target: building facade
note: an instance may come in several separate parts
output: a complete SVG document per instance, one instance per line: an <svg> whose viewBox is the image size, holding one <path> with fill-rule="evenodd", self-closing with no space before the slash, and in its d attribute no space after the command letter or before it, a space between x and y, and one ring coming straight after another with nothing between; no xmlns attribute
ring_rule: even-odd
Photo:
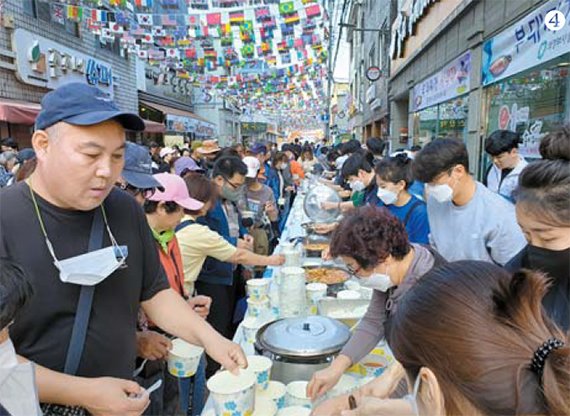
<svg viewBox="0 0 570 416"><path fill-rule="evenodd" d="M520 147L521 154L528 158L539 157L538 146L541 138L548 132L570 121L570 85L568 74L570 62L570 29L569 25L557 32L545 29L544 20L547 11L557 9L569 16L570 2L566 0L408 0L402 2L392 26L391 58L389 88L391 131L395 146L422 145L437 138L452 138L464 141L469 149L471 172L480 176L489 163L484 154L483 143L486 136L496 129L510 129L521 133L523 140ZM399 136L398 132L407 130L408 136Z"/></svg>
<svg viewBox="0 0 570 416"><path fill-rule="evenodd" d="M135 58L124 53L120 46L119 40L105 42L85 28L83 24L67 20L60 13L62 9L54 8L54 3L41 2L37 0L4 0L0 22L0 137L14 137L21 147L29 147L35 118L40 108L39 104L44 94L61 85L71 82L82 82L99 87L117 102L122 109L137 112L137 95L135 65Z"/></svg>

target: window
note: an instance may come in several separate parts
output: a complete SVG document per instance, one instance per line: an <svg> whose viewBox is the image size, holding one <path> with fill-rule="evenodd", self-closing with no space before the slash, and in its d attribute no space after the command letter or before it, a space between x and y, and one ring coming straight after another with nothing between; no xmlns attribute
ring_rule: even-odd
<svg viewBox="0 0 570 416"><path fill-rule="evenodd" d="M68 33L76 37L79 37L79 24L65 19L63 25L53 20L51 12L51 3L47 3L36 0L22 0L22 6L24 13L40 20L62 28ZM61 5L63 11L64 5ZM56 7L58 4L54 4Z"/></svg>

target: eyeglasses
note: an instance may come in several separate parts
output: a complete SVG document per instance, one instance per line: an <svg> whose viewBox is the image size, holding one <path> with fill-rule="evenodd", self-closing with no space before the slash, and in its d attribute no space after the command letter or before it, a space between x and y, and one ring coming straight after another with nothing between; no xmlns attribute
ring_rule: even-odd
<svg viewBox="0 0 570 416"><path fill-rule="evenodd" d="M243 187L246 185L244 184L237 185L231 182L227 177L223 177L224 181L228 183L234 190L238 190L243 189Z"/></svg>
<svg viewBox="0 0 570 416"><path fill-rule="evenodd" d="M349 273L354 276L358 277L360 277L356 274L362 270L362 267L358 266L359 267L355 268L348 264L346 264L346 267Z"/></svg>
<svg viewBox="0 0 570 416"><path fill-rule="evenodd" d="M127 183L120 183L118 182L114 184L116 186L123 190L124 190L130 194L135 197L140 194L144 199L148 199L152 197L156 191L156 188L151 188L143 189L135 187Z"/></svg>

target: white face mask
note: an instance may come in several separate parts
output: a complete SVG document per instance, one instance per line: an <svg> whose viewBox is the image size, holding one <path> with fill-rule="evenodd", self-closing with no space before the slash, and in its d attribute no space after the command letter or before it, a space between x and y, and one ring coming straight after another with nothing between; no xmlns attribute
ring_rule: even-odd
<svg viewBox="0 0 570 416"><path fill-rule="evenodd" d="M2 406L6 409L9 414L16 415L25 415L38 416L43 415L39 406L39 402L34 373L34 364L30 362L18 364L9 368L0 368L0 394Z"/></svg>
<svg viewBox="0 0 570 416"><path fill-rule="evenodd" d="M435 199L440 203L449 202L453 199L453 190L448 184L432 185L426 185L426 190L429 196L433 197Z"/></svg>
<svg viewBox="0 0 570 416"><path fill-rule="evenodd" d="M396 192L390 191L390 190L378 187L377 195L378 197L384 204L389 205L393 204L397 201L398 195Z"/></svg>
<svg viewBox="0 0 570 416"><path fill-rule="evenodd" d="M65 283L70 283L79 285L92 286L97 284L103 281L121 266L123 265L126 259L127 246L111 246L76 256L60 261L56 258L51 243L46 238L46 243L50 252L54 259L54 264L60 272L60 280Z"/></svg>
<svg viewBox="0 0 570 416"><path fill-rule="evenodd" d="M16 353L12 342L9 337L5 341L0 344L0 368L10 368L19 364L16 357Z"/></svg>
<svg viewBox="0 0 570 416"><path fill-rule="evenodd" d="M350 182L350 184L349 185L352 190L356 192L359 192L365 189L366 187L364 183L360 180L357 179L357 180Z"/></svg>

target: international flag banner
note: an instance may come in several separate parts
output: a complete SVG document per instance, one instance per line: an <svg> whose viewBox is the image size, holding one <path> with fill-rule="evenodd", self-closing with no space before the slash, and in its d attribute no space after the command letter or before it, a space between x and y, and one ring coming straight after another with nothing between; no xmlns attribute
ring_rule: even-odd
<svg viewBox="0 0 570 416"><path fill-rule="evenodd" d="M221 25L221 13L210 13L206 15L206 20L208 25L212 26Z"/></svg>
<svg viewBox="0 0 570 416"><path fill-rule="evenodd" d="M161 15L161 24L164 26L177 26L178 24L176 17L176 15Z"/></svg>
<svg viewBox="0 0 570 416"><path fill-rule="evenodd" d="M191 45L192 43L193 42L189 39L185 38L181 39L179 39L176 41L176 45L180 47L186 47Z"/></svg>
<svg viewBox="0 0 570 416"><path fill-rule="evenodd" d="M75 22L81 22L82 19L83 9L82 7L68 5L67 7L66 5L66 15L68 20Z"/></svg>
<svg viewBox="0 0 570 416"><path fill-rule="evenodd" d="M233 36L229 36L227 37L221 37L221 46L224 47L228 47L233 45Z"/></svg>
<svg viewBox="0 0 570 416"><path fill-rule="evenodd" d="M242 56L247 57L252 57L255 53L255 48L253 44L246 44L241 48L241 52Z"/></svg>
<svg viewBox="0 0 570 416"><path fill-rule="evenodd" d="M178 0L161 0L161 4L163 7L167 7L176 6L178 5Z"/></svg>
<svg viewBox="0 0 570 416"><path fill-rule="evenodd" d="M144 60L148 59L148 52L147 50L139 49L137 52L137 57Z"/></svg>
<svg viewBox="0 0 570 416"><path fill-rule="evenodd" d="M269 7L261 7L256 9L255 10L255 17L257 21L261 21L267 19L271 17L271 13Z"/></svg>
<svg viewBox="0 0 570 416"><path fill-rule="evenodd" d="M107 11L95 9L92 9L91 12L91 18L93 21L100 22L107 22Z"/></svg>
<svg viewBox="0 0 570 416"><path fill-rule="evenodd" d="M144 26L152 26L153 24L153 18L152 14L137 14L137 20L139 25Z"/></svg>
<svg viewBox="0 0 570 416"><path fill-rule="evenodd" d="M152 8L153 6L153 0L135 0L135 5L140 8Z"/></svg>
<svg viewBox="0 0 570 416"><path fill-rule="evenodd" d="M280 55L281 63L282 65L286 65L291 63L291 55L288 53Z"/></svg>
<svg viewBox="0 0 570 416"><path fill-rule="evenodd" d="M197 55L197 53L196 48L189 48L185 50L185 57L191 59L195 59Z"/></svg>
<svg viewBox="0 0 570 416"><path fill-rule="evenodd" d="M167 48L166 51L166 57L169 59L178 59L179 57L179 50L175 48Z"/></svg>
<svg viewBox="0 0 570 416"><path fill-rule="evenodd" d="M122 12L118 12L116 13L115 14L115 22L124 26L125 26L129 25L130 21L126 13Z"/></svg>
<svg viewBox="0 0 570 416"><path fill-rule="evenodd" d="M51 21L58 24L63 25L65 24L65 18L64 14L65 14L64 6L60 4L57 4L53 3L51 4L50 5L50 13Z"/></svg>
<svg viewBox="0 0 570 416"><path fill-rule="evenodd" d="M273 55L271 55L266 57L266 62L270 65L276 65L277 63L277 57Z"/></svg>
<svg viewBox="0 0 570 416"><path fill-rule="evenodd" d="M161 50L151 49L148 52L148 54L149 60L154 61L163 61L165 58L165 52Z"/></svg>
<svg viewBox="0 0 570 416"><path fill-rule="evenodd" d="M319 16L321 15L321 11L320 6L319 4L313 4L315 5L311 5L305 8L306 16L309 17L314 17Z"/></svg>
<svg viewBox="0 0 570 416"><path fill-rule="evenodd" d="M235 12L230 12L229 15L230 24L239 24L243 23L245 19L244 12L242 11L237 11Z"/></svg>
<svg viewBox="0 0 570 416"><path fill-rule="evenodd" d="M101 22L98 22L92 20L92 19L88 18L86 21L87 28L93 35L100 36L101 34L101 27L102 29Z"/></svg>
<svg viewBox="0 0 570 416"><path fill-rule="evenodd" d="M116 23L109 23L109 25L108 27L112 34L123 34L124 30L124 28L123 26Z"/></svg>
<svg viewBox="0 0 570 416"><path fill-rule="evenodd" d="M153 44L154 42L154 38L152 34L147 34L145 35L144 35L141 41L142 43L149 44Z"/></svg>
<svg viewBox="0 0 570 416"><path fill-rule="evenodd" d="M277 26L276 19L272 17L270 18L265 20L261 23L263 28L268 29L272 29L277 28Z"/></svg>
<svg viewBox="0 0 570 416"><path fill-rule="evenodd" d="M279 11L281 15L287 15L295 12L294 2L293 1L289 1L287 2L283 2L279 4Z"/></svg>
<svg viewBox="0 0 570 416"><path fill-rule="evenodd" d="M210 49L208 50L204 50L204 57L207 59L217 59L217 53L214 49Z"/></svg>
<svg viewBox="0 0 570 416"><path fill-rule="evenodd" d="M200 16L196 14L191 14L187 16L187 20L188 26L193 27L195 27L199 25L200 23Z"/></svg>
<svg viewBox="0 0 570 416"><path fill-rule="evenodd" d="M294 35L294 29L293 27L286 24L281 24L281 28L282 36L284 37Z"/></svg>
<svg viewBox="0 0 570 416"><path fill-rule="evenodd" d="M300 22L300 18L297 12L293 13L295 14L290 14L284 17L284 22L288 25L292 25L296 24Z"/></svg>
<svg viewBox="0 0 570 416"><path fill-rule="evenodd" d="M156 26L152 28L152 35L155 37L162 37L166 36L166 31L160 26Z"/></svg>
<svg viewBox="0 0 570 416"><path fill-rule="evenodd" d="M109 5L113 7L126 7L127 3L127 0L109 0Z"/></svg>
<svg viewBox="0 0 570 416"><path fill-rule="evenodd" d="M293 47L297 49L303 48L305 45L304 40L301 38L297 39L295 39L294 42Z"/></svg>
<svg viewBox="0 0 570 416"><path fill-rule="evenodd" d="M244 21L240 26L240 31L243 33L249 32L253 32L254 28L253 23L252 21Z"/></svg>

